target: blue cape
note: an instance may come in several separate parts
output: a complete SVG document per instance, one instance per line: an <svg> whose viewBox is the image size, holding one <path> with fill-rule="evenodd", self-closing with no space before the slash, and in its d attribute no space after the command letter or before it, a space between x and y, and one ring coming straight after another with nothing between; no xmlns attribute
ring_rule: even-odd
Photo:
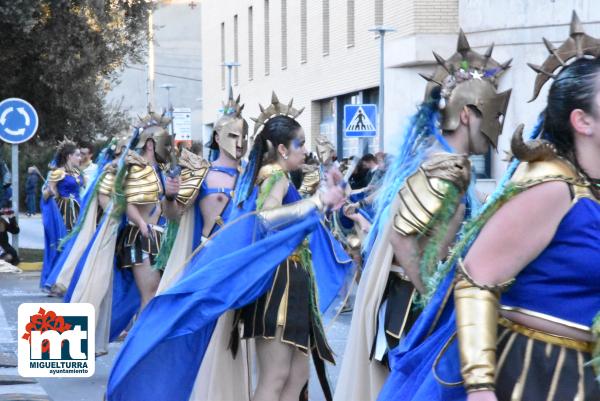
<svg viewBox="0 0 600 401"><path fill-rule="evenodd" d="M310 241L315 275L319 288L320 307L325 308L333 301L343 281L344 273L338 271L337 266L344 270L348 266L337 251L341 249L336 246L332 252L332 239L320 223L320 216L315 212L289 226L267 233L255 214L257 192L257 188L240 208L235 208L229 218L230 223L219 231L192 260L189 266L196 266L200 268L187 268L183 277L172 287L152 300L145 309L129 334L116 360L110 375L107 390L108 400L144 400L153 399L188 400L198 371L218 318L227 311L240 308L256 300L270 288L275 270L301 243L313 231Z"/></svg>
<svg viewBox="0 0 600 401"><path fill-rule="evenodd" d="M44 248L43 263L40 280L40 287L44 289L44 285L52 273L56 261L60 254L58 249L61 239L68 234L61 214L54 198L50 196L47 200L42 196L40 205L42 216L42 221L44 228Z"/></svg>
<svg viewBox="0 0 600 401"><path fill-rule="evenodd" d="M65 235L59 239L59 246L61 248L57 250L57 254L54 261L51 266L47 278L41 282L43 287L44 287L50 290L55 283L72 249L78 238L79 234L73 235L65 244L60 244L60 240L66 235L66 228L65 231ZM82 199L80 210L84 211L89 203L97 194L95 191L96 185L103 175L102 173L106 164L110 161L108 157L104 157L99 160L97 172L94 178L88 186ZM86 215L81 212L77 220L77 226L81 225ZM46 227L45 221L44 226Z"/></svg>

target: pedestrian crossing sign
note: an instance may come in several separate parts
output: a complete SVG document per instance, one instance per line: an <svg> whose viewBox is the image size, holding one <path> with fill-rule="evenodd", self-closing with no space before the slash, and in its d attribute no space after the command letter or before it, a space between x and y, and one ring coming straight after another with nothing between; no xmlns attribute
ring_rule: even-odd
<svg viewBox="0 0 600 401"><path fill-rule="evenodd" d="M375 137L377 134L377 105L373 104L365 104L355 105L349 104L344 106L344 133L346 137L361 138L366 138Z"/></svg>

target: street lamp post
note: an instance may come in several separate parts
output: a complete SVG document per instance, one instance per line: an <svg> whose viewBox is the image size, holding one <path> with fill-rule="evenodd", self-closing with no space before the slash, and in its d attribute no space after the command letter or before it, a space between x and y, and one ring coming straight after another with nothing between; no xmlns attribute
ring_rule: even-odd
<svg viewBox="0 0 600 401"><path fill-rule="evenodd" d="M176 88L176 86L172 84L168 83L166 84L160 85L160 88L166 89L167 93L167 107L168 113L167 115L172 118L173 116L173 108L170 99L170 89ZM173 133L173 124L169 124L169 129L171 136Z"/></svg>
<svg viewBox="0 0 600 401"><path fill-rule="evenodd" d="M241 64L237 62L225 62L221 65L228 68L228 84L227 88L229 94L232 90L232 71L233 67L239 67Z"/></svg>
<svg viewBox="0 0 600 401"><path fill-rule="evenodd" d="M379 34L380 42L380 73L379 96L378 106L379 110L379 141L380 139L379 148L382 153L384 150L384 83L385 85L384 74L385 70L384 65L384 37L386 32L393 32L397 31L392 27L380 26L376 26L368 30L371 32L375 32Z"/></svg>

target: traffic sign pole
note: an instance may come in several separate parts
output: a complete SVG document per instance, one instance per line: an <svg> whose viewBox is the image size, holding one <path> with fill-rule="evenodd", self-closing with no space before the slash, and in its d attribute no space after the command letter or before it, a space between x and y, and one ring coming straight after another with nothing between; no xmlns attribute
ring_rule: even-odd
<svg viewBox="0 0 600 401"><path fill-rule="evenodd" d="M11 181L12 193L12 208L14 212L17 223L19 222L19 150L18 145L31 139L37 131L39 121L37 113L31 104L22 99L16 98L8 98L0 102L0 140L12 144L11 151L12 177ZM12 245L17 251L19 248L18 234L12 234Z"/></svg>
<svg viewBox="0 0 600 401"><path fill-rule="evenodd" d="M12 207L14 211L17 224L19 224L19 144L12 144L11 148L12 158L12 191L13 189L12 198ZM19 234L12 234L12 245L15 249L15 250L19 251Z"/></svg>

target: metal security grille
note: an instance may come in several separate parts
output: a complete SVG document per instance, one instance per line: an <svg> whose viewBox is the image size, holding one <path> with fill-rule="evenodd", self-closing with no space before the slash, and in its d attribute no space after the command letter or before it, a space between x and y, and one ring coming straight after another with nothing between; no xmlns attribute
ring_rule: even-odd
<svg viewBox="0 0 600 401"><path fill-rule="evenodd" d="M281 65L282 69L286 69L288 60L287 53L287 0L281 0Z"/></svg>
<svg viewBox="0 0 600 401"><path fill-rule="evenodd" d="M374 25L377 26L382 26L383 24L383 0L375 0L374 21Z"/></svg>
<svg viewBox="0 0 600 401"><path fill-rule="evenodd" d="M234 62L237 63L239 62L239 52L238 31L238 15L234 15ZM234 85L238 86L239 80L239 68L235 68L234 71Z"/></svg>
<svg viewBox="0 0 600 401"><path fill-rule="evenodd" d="M223 64L225 63L225 22L221 22L221 65L222 63L221 70L221 85L222 89L225 89L225 82L226 68Z"/></svg>
<svg viewBox="0 0 600 401"><path fill-rule="evenodd" d="M264 53L265 71L265 75L270 75L270 23L269 19L270 15L269 10L269 0L265 0L264 3L264 47L265 45Z"/></svg>
<svg viewBox="0 0 600 401"><path fill-rule="evenodd" d="M300 13L301 40L301 63L307 63L307 0L301 0Z"/></svg>
<svg viewBox="0 0 600 401"><path fill-rule="evenodd" d="M323 55L328 55L330 50L330 7L329 0L322 0L322 6L323 30L322 37L323 41L322 45L323 49Z"/></svg>
<svg viewBox="0 0 600 401"><path fill-rule="evenodd" d="M352 47L355 43L355 0L347 0L347 47Z"/></svg>

